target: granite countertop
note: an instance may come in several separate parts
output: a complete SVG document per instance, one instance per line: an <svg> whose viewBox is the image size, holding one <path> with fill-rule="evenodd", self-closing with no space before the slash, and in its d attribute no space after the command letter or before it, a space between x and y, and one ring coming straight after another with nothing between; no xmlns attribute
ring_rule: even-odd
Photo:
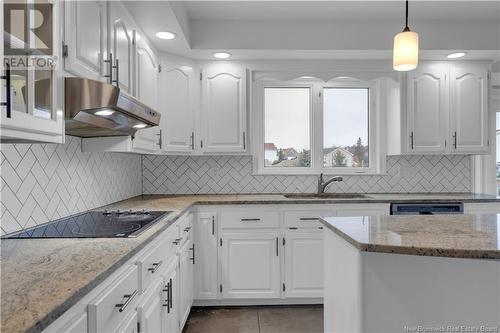
<svg viewBox="0 0 500 333"><path fill-rule="evenodd" d="M324 217L320 220L324 225L361 251L369 252L392 253L409 255L483 259L500 259L500 213L498 214L457 215L418 215L341 217Z"/></svg>
<svg viewBox="0 0 500 333"><path fill-rule="evenodd" d="M368 194L366 198L330 199L289 199L280 194L223 195L140 196L100 208L117 209L134 209L167 210L173 212L136 238L66 239L1 239L1 331L10 333L19 332L37 332L41 331L101 282L175 221L177 217L194 205L233 204L281 204L322 203L326 204L345 203L370 203L426 201L500 202L500 198L493 196L466 193L444 194L394 194Z"/></svg>

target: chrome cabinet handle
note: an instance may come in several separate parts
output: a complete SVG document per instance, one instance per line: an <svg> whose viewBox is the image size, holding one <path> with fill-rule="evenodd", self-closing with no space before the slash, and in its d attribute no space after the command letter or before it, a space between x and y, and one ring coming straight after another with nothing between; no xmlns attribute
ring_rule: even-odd
<svg viewBox="0 0 500 333"><path fill-rule="evenodd" d="M152 267L148 268L148 272L149 270L153 275L162 264L164 262L162 261L155 263L152 264Z"/></svg>
<svg viewBox="0 0 500 333"><path fill-rule="evenodd" d="M212 235L215 235L215 220L213 215L212 218Z"/></svg>
<svg viewBox="0 0 500 333"><path fill-rule="evenodd" d="M241 221L244 222L258 222L262 220L259 218L242 218Z"/></svg>
<svg viewBox="0 0 500 333"><path fill-rule="evenodd" d="M246 150L246 135L244 131L243 134L243 149Z"/></svg>
<svg viewBox="0 0 500 333"><path fill-rule="evenodd" d="M410 146L413 151L414 148L414 134L413 130L410 134Z"/></svg>
<svg viewBox="0 0 500 333"><path fill-rule="evenodd" d="M319 220L319 218L309 217L302 217L304 218L299 218L300 221L315 221Z"/></svg>
<svg viewBox="0 0 500 333"><path fill-rule="evenodd" d="M106 63L108 63L108 74L104 75L105 78L108 78L108 83L111 84L113 83L113 54L109 52L108 59L103 61Z"/></svg>
<svg viewBox="0 0 500 333"><path fill-rule="evenodd" d="M193 257L189 259L192 260L193 266L195 263L195 244L193 244L192 248L189 249L192 250Z"/></svg>
<svg viewBox="0 0 500 333"><path fill-rule="evenodd" d="M278 244L279 240L277 236L276 239L276 256L279 256L279 251L278 253L279 250L278 249L279 245Z"/></svg>
<svg viewBox="0 0 500 333"><path fill-rule="evenodd" d="M6 101L0 103L1 106L6 106L6 116L7 118L11 118L12 113L10 112L12 111L11 106L12 108L11 101L11 74L10 65L9 63L5 63L5 75L0 78L6 81Z"/></svg>
<svg viewBox="0 0 500 333"><path fill-rule="evenodd" d="M176 239L172 242L173 244L178 245L182 239L183 238L178 238Z"/></svg>
<svg viewBox="0 0 500 333"><path fill-rule="evenodd" d="M194 130L191 134L191 149L194 150L195 148L194 144L195 140L194 142L195 138L194 137L195 135Z"/></svg>
<svg viewBox="0 0 500 333"><path fill-rule="evenodd" d="M184 232L189 232L191 228L192 227L186 227L184 230Z"/></svg>
<svg viewBox="0 0 500 333"><path fill-rule="evenodd" d="M131 294L127 294L122 297L127 298L127 299L124 303L114 304L116 305L114 306L119 308L119 312L123 312L128 306L131 302L133 298L137 295L138 291L136 290Z"/></svg>
<svg viewBox="0 0 500 333"><path fill-rule="evenodd" d="M162 129L160 129L158 134L155 134L159 137L157 145L161 148L159 149L162 149Z"/></svg>
<svg viewBox="0 0 500 333"><path fill-rule="evenodd" d="M454 141L453 145L454 149L457 149L457 132L455 131L453 135L453 139Z"/></svg>

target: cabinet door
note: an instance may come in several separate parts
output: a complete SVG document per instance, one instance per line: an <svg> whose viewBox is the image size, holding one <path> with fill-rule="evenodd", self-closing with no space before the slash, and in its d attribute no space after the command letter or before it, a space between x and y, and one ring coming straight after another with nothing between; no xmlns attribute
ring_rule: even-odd
<svg viewBox="0 0 500 333"><path fill-rule="evenodd" d="M202 123L203 129L202 146L203 152L218 152L223 153L242 152L246 151L246 73L245 69L236 66L231 64L215 64L204 69L202 75Z"/></svg>
<svg viewBox="0 0 500 333"><path fill-rule="evenodd" d="M118 74L119 87L129 94L133 94L133 55L133 28L131 20L128 13L121 2L115 1L111 1L110 3L110 43L113 56L114 65L118 65L118 68L113 70L113 78L114 80Z"/></svg>
<svg viewBox="0 0 500 333"><path fill-rule="evenodd" d="M67 55L64 60L64 69L75 75L96 80L106 80L104 70L109 68L103 66L103 60L107 58L107 3L104 1L64 1L64 7L65 19L64 42L67 47Z"/></svg>
<svg viewBox="0 0 500 333"><path fill-rule="evenodd" d="M323 297L323 232L305 232L296 230L296 231L286 231L284 243L285 247L285 284L284 289L286 297Z"/></svg>
<svg viewBox="0 0 500 333"><path fill-rule="evenodd" d="M193 272L192 251L193 242L187 242L183 248L180 258L180 278L179 282L180 286L180 295L179 299L180 303L179 311L180 319L180 327L182 327L186 321L189 315L191 308L193 297Z"/></svg>
<svg viewBox="0 0 500 333"><path fill-rule="evenodd" d="M137 313L136 311L132 311L127 317L124 321L122 325L114 332L117 333L138 333L137 317Z"/></svg>
<svg viewBox="0 0 500 333"><path fill-rule="evenodd" d="M136 85L135 94L138 99L150 107L159 111L158 106L159 64L156 55L146 43L144 38L138 38L134 37L137 42L134 46L134 56ZM153 127L137 131L133 141L133 148L153 152L158 151L162 144L160 136L160 126Z"/></svg>
<svg viewBox="0 0 500 333"><path fill-rule="evenodd" d="M442 153L446 151L445 141L447 138L446 114L447 116L447 94L446 75L447 67L441 66L427 66L408 73L407 83L408 87L407 96L407 133L408 151L416 153Z"/></svg>
<svg viewBox="0 0 500 333"><path fill-rule="evenodd" d="M280 298L280 262L279 233L268 233L246 232L244 233L223 233L222 237L221 270L222 294L222 298L236 298L240 299L251 298Z"/></svg>
<svg viewBox="0 0 500 333"><path fill-rule="evenodd" d="M138 321L140 324L140 331L146 333L156 333L163 332L162 326L163 316L163 304L162 295L163 281L161 279L156 281L152 287L153 292L150 292L137 308Z"/></svg>
<svg viewBox="0 0 500 333"><path fill-rule="evenodd" d="M218 239L217 238L217 222L215 213L200 213L196 215L196 221L193 226L194 230L195 259L194 272L195 279L194 286L194 299L204 300L205 299L216 299L218 295L218 273L217 269L218 265L217 250Z"/></svg>
<svg viewBox="0 0 500 333"><path fill-rule="evenodd" d="M168 152L191 152L195 150L195 144L196 136L194 128L194 119L195 108L199 99L196 89L194 73L192 65L187 65L181 61L176 61L172 59L166 59L163 63L163 69L161 75L160 92L162 119L161 117L162 141L162 150Z"/></svg>
<svg viewBox="0 0 500 333"><path fill-rule="evenodd" d="M57 78L56 72L49 66L35 69L34 64L38 62L29 55L27 64L12 60L9 67L6 61L1 67L1 92L1 102L8 104L1 106L0 133L2 142L7 143L47 142L60 143L64 142L64 114L57 108L56 103L58 99ZM3 22L3 31L7 33L2 38L2 53L8 56L19 54L19 49L10 50L11 39L26 40L23 31L34 30L39 22L29 19L27 14L29 11L22 10L18 13L25 13L24 22L27 22L25 29L10 29L16 26L11 20L11 15L5 15ZM52 26L45 26L37 34L42 41L52 40L59 40L57 30L59 19L59 3L57 1L49 7L45 4L40 4L40 11L52 11ZM58 56L60 51L59 43L54 42L47 51L38 50L41 54ZM37 4L30 4L26 1L19 1L18 7L33 6L37 9ZM35 48L38 38L26 42L27 48ZM10 77L10 86L6 85L6 77ZM14 15L13 19L23 22ZM30 49L26 49L25 53L31 53ZM5 60L11 59L7 56Z"/></svg>
<svg viewBox="0 0 500 333"><path fill-rule="evenodd" d="M170 296L167 298L172 306L167 309L164 321L164 327L166 333L178 333L180 329L179 320L179 302L178 298L179 294L178 285L178 267L176 262L175 269L171 270L165 277L164 282L164 286L168 286Z"/></svg>
<svg viewBox="0 0 500 333"><path fill-rule="evenodd" d="M451 142L452 152L461 153L475 153L488 152L488 105L487 92L488 88L487 79L487 70L478 66L471 66L457 65L452 67L451 72L450 91L451 95L450 102L450 109L452 129L451 132Z"/></svg>

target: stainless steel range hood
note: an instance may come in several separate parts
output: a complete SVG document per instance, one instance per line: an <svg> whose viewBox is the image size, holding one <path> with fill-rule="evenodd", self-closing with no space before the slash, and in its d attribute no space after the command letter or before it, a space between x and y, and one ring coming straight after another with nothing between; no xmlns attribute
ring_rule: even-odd
<svg viewBox="0 0 500 333"><path fill-rule="evenodd" d="M65 114L66 134L81 137L127 136L128 135L134 136L137 130L145 128L159 125L161 114L142 103L133 97L122 92L119 88L104 82L88 79L73 77L65 77Z"/></svg>

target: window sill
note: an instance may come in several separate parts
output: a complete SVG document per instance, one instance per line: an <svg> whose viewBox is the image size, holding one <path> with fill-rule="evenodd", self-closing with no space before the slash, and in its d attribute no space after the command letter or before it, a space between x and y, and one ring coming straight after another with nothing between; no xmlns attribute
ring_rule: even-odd
<svg viewBox="0 0 500 333"><path fill-rule="evenodd" d="M362 172L350 170L339 170L317 169L309 169L305 170L295 169L280 170L274 169L268 169L264 170L259 170L251 173L255 176L312 176L316 176L323 172L324 175L349 176L383 176L388 174L384 171L370 170L364 171Z"/></svg>

